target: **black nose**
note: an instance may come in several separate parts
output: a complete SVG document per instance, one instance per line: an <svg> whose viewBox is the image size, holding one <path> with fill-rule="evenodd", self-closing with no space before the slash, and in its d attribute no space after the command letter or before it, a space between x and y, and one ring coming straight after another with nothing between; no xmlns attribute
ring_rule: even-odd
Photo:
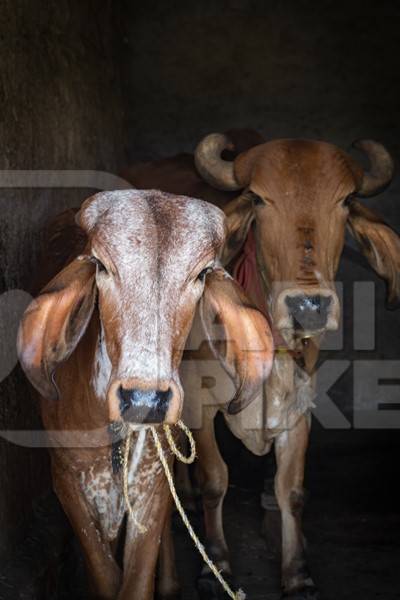
<svg viewBox="0 0 400 600"><path fill-rule="evenodd" d="M118 391L120 402L120 409L123 419L128 422L140 424L149 423L159 423L164 422L172 394L171 388L166 391L152 390L126 389L120 386Z"/></svg>
<svg viewBox="0 0 400 600"><path fill-rule="evenodd" d="M328 309L331 303L331 297L316 295L311 296L307 295L298 295L293 297L288 296L285 300L291 316L292 316L295 329L300 330L314 331L322 329L326 326L328 314Z"/></svg>

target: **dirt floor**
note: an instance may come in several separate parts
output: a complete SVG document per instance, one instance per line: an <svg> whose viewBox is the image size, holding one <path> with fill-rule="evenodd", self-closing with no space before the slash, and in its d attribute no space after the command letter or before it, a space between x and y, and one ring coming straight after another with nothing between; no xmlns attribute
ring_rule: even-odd
<svg viewBox="0 0 400 600"><path fill-rule="evenodd" d="M400 598L400 585L398 577L400 570L400 525L399 494L395 480L400 447L398 434L388 432L326 431L315 427L310 445L306 484L308 497L304 521L304 529L308 544L309 565L315 582L320 591L321 600L394 600ZM272 459L257 459L238 447L236 465L231 463L231 475L235 483L231 485L226 501L225 525L235 576L241 587L246 591L248 600L276 600L280 597L279 586L279 557L275 543L267 544L261 533L263 514L260 502L260 487L254 482L257 477L261 482L264 467L268 476L272 475ZM176 534L180 575L184 583L183 598L193 600L198 598L194 583L200 568L200 562L191 543L181 527L177 525ZM241 473L245 472L249 475L245 478Z"/></svg>

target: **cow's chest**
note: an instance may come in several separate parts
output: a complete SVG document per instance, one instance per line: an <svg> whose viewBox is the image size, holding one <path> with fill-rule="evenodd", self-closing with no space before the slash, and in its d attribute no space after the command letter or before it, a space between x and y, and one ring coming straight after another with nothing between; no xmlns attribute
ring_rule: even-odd
<svg viewBox="0 0 400 600"><path fill-rule="evenodd" d="M122 484L119 477L115 477L110 466L99 468L92 466L79 473L81 492L88 506L96 527L100 530L105 539L112 540L117 536L124 514L124 502L122 492Z"/></svg>
<svg viewBox="0 0 400 600"><path fill-rule="evenodd" d="M277 436L294 428L302 415L309 414L314 405L313 401L315 397L314 383L304 370L300 369L289 355L279 356L275 358L271 376L256 399L238 415L229 415L224 407L223 411L225 419L229 428L236 437L240 439L251 452L257 455L264 455L270 450L272 442Z"/></svg>
<svg viewBox="0 0 400 600"><path fill-rule="evenodd" d="M117 473L113 472L111 461L111 447L110 449L110 460L100 465L93 464L80 471L79 476L80 489L90 510L96 525L100 530L105 539L110 540L115 539L121 526L123 518L127 510L123 490L124 467ZM144 429L139 432L133 434L131 442L131 449L128 462L127 477L129 501L135 514L139 516L142 512L149 492L155 485L158 478L163 475L162 467L153 444L150 438L149 432Z"/></svg>

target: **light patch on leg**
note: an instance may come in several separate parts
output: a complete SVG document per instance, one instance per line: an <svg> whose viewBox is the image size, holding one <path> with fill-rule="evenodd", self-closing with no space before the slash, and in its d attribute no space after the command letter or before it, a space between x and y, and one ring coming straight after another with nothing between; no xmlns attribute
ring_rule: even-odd
<svg viewBox="0 0 400 600"><path fill-rule="evenodd" d="M119 483L114 478L109 467L97 470L92 465L89 470L81 472L80 477L80 481L82 492L86 500L92 511L102 533L105 539L111 540L115 539L122 521L124 510L123 502Z"/></svg>

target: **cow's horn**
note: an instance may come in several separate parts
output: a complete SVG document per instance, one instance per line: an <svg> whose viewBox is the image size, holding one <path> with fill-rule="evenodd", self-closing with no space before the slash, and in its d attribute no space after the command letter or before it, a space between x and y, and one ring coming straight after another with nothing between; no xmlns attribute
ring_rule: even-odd
<svg viewBox="0 0 400 600"><path fill-rule="evenodd" d="M353 147L364 152L367 156L370 162L370 170L364 172L363 180L357 194L363 197L373 196L383 190L392 180L394 172L394 162L391 156L384 146L376 141L362 139L353 143Z"/></svg>
<svg viewBox="0 0 400 600"><path fill-rule="evenodd" d="M198 171L202 178L208 183L215 188L226 191L235 191L241 188L235 177L234 170L234 162L223 160L221 157L223 150L228 149L233 150L233 144L226 135L218 133L214 133L206 136L198 145L195 151L195 164Z"/></svg>

